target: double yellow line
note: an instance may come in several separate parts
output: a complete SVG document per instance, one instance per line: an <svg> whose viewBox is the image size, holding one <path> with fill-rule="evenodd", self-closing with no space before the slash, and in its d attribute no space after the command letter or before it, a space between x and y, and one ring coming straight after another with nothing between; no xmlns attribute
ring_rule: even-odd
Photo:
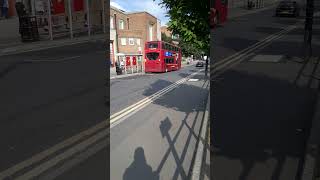
<svg viewBox="0 0 320 180"><path fill-rule="evenodd" d="M59 163L88 148L96 142L109 136L109 128L112 128L138 111L142 109L157 99L166 94L187 81L193 76L201 72L198 71L176 82L152 95L143 99L112 115L106 120L72 137L67 139L60 143L40 153L35 155L28 159L0 173L0 179L4 179L10 177L14 177L18 174L29 168L30 170L14 179L30 179L38 176L57 165ZM210 69L211 74L226 67L231 64L236 64L255 51L268 45L273 40L281 38L283 35L296 28L295 24L294 26L290 26L283 30L262 40L259 42L244 49L221 61L214 64ZM46 159L63 150L63 152L46 161Z"/></svg>
<svg viewBox="0 0 320 180"><path fill-rule="evenodd" d="M280 38L289 32L297 28L297 25L291 25L293 26L288 26L288 27L275 34L271 35L248 47L224 59L214 64L213 65L210 70L210 74L212 74L228 66L228 65L237 64L235 63L240 62L244 59L253 54L253 52L254 52L267 46L273 41Z"/></svg>
<svg viewBox="0 0 320 180"><path fill-rule="evenodd" d="M201 71L203 71L204 70L200 70L200 71L193 73L184 78L183 78L167 87L150 96L147 97L134 104L133 104L126 108L110 116L110 128L111 128L118 124L123 120L130 116L134 113L142 109L154 101L167 93L171 91L188 80L193 76L197 74Z"/></svg>

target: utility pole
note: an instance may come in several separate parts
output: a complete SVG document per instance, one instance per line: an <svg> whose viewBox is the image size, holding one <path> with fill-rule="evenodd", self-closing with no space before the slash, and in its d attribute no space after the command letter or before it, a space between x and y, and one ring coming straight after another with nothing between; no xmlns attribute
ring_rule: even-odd
<svg viewBox="0 0 320 180"><path fill-rule="evenodd" d="M313 23L314 5L314 0L307 0L306 9L305 29L304 39L306 58L310 58L310 57L312 54L311 44L312 40L312 29Z"/></svg>

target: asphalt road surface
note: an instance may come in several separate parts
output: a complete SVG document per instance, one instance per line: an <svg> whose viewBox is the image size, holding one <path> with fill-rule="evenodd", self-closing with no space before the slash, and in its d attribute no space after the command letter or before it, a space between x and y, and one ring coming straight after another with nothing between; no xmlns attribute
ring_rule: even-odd
<svg viewBox="0 0 320 180"><path fill-rule="evenodd" d="M105 50L102 42L98 41L50 49L0 57L0 97L1 101L0 106L1 111L0 116L0 152L1 156L0 167L0 172L37 154L70 137L106 119L107 109L105 105L106 88L105 85Z"/></svg>
<svg viewBox="0 0 320 180"><path fill-rule="evenodd" d="M110 107L105 106L108 92L105 86L105 45L98 41L38 51L1 57L0 67L1 89L1 109L5 112L1 114L1 149L0 178L19 179L93 179L108 179L111 170L111 179L122 179L125 173L126 179L140 177L139 172L152 171L154 176L163 179L184 179L191 176L192 166L196 151L196 145L208 95L209 81L205 81L204 74L194 65L185 67L178 71L115 79L110 81ZM121 119L121 123L114 125L108 130L106 121L109 108L111 116L131 105L158 92L162 93L148 105L142 108L136 113ZM189 81L185 78L195 78L195 81ZM166 93L162 92L164 88Z"/></svg>
<svg viewBox="0 0 320 180"><path fill-rule="evenodd" d="M236 180L292 180L299 177L303 158L305 145L309 130L313 111L315 96L314 84L316 81L311 82L313 86L308 87L308 77L301 77L295 81L302 66L303 54L303 23L298 21L303 18L281 18L273 17L274 9L252 14L231 20L221 27L212 32L213 41L214 63L223 63L225 58L239 51L240 53L230 60L235 62L224 66L224 70L215 71L212 75L211 88L212 115L211 124L211 179ZM313 46L315 56L319 56L319 43L315 42ZM304 74L311 74L311 68L312 64L308 64ZM318 41L319 31L315 29L314 41ZM317 18L315 24L320 23Z"/></svg>

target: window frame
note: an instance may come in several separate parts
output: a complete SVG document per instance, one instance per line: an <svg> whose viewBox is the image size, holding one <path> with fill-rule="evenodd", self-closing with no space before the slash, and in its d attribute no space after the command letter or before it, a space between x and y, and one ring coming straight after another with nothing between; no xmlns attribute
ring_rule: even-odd
<svg viewBox="0 0 320 180"><path fill-rule="evenodd" d="M134 40L134 38L128 38L128 45L134 46L135 45ZM133 43L131 45L130 41L131 39Z"/></svg>
<svg viewBox="0 0 320 180"><path fill-rule="evenodd" d="M114 16L110 16L110 29L115 29L114 24Z"/></svg>
<svg viewBox="0 0 320 180"><path fill-rule="evenodd" d="M120 38L121 44L122 46L126 46L128 44L126 43L127 40L126 40L127 38L124 38L124 37ZM123 41L124 40L124 41ZM123 43L124 42L124 43Z"/></svg>
<svg viewBox="0 0 320 180"><path fill-rule="evenodd" d="M141 46L141 39L140 38L136 38L136 44L139 46ZM139 43L138 44L138 42L139 42Z"/></svg>
<svg viewBox="0 0 320 180"><path fill-rule="evenodd" d="M120 19L119 22L119 28L120 30L124 30L125 23L123 19Z"/></svg>

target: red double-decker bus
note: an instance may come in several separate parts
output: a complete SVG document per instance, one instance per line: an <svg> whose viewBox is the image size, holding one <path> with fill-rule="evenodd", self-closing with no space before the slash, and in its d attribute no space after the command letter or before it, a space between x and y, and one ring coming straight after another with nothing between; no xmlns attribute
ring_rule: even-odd
<svg viewBox="0 0 320 180"><path fill-rule="evenodd" d="M181 50L179 47L169 43L161 41L150 41L145 43L145 72L166 72L170 71L179 70L181 67Z"/></svg>
<svg viewBox="0 0 320 180"><path fill-rule="evenodd" d="M227 19L228 13L228 0L210 0L210 27L213 28L217 25L223 24Z"/></svg>

